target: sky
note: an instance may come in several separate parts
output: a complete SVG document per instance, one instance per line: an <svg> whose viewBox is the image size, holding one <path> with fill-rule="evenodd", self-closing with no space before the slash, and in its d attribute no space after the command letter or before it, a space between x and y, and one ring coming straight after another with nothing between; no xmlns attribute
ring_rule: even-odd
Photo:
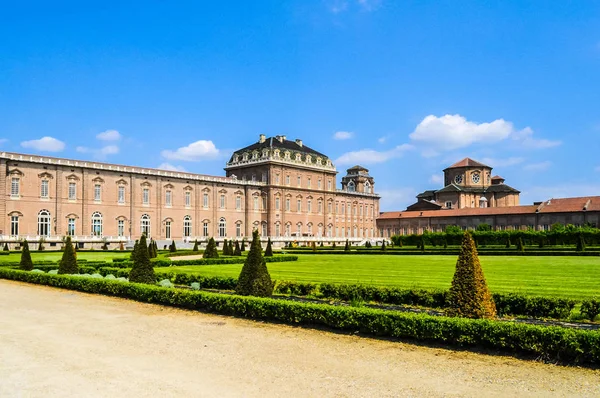
<svg viewBox="0 0 600 398"><path fill-rule="evenodd" d="M338 188L346 169L358 163L368 168L375 179L375 189L382 197L381 210L403 210L422 190L442 188L442 169L467 156L489 165L513 187L520 190L522 205L555 197L600 195L600 1L474 1L308 0L136 2L40 2L26 1L3 3L0 24L0 150L220 175L232 151L256 142L259 134L287 136L330 156L339 171Z"/></svg>

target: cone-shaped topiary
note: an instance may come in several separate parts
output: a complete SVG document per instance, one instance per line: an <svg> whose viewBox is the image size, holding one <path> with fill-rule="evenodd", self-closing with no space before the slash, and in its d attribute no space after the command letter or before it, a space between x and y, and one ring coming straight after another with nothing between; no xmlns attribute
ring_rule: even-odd
<svg viewBox="0 0 600 398"><path fill-rule="evenodd" d="M120 242L119 249L120 251L124 251L125 247L124 249L124 245L123 242Z"/></svg>
<svg viewBox="0 0 600 398"><path fill-rule="evenodd" d="M273 292L273 283L270 277L262 252L258 231L254 231L249 253L239 276L235 292L240 295L249 295L263 297L271 296Z"/></svg>
<svg viewBox="0 0 600 398"><path fill-rule="evenodd" d="M230 255L234 256L235 254L234 242L233 239L229 241L228 253L229 251ZM241 251L240 254L241 256Z"/></svg>
<svg viewBox="0 0 600 398"><path fill-rule="evenodd" d="M582 233L578 233L576 247L576 251L579 252L584 252L586 249L586 244Z"/></svg>
<svg viewBox="0 0 600 398"><path fill-rule="evenodd" d="M420 248L423 253L425 250L425 240L423 235L421 235L420 242Z"/></svg>
<svg viewBox="0 0 600 398"><path fill-rule="evenodd" d="M58 274L79 274L78 267L76 257L72 242L70 236L67 236L65 243L64 250L62 257L59 264Z"/></svg>
<svg viewBox="0 0 600 398"><path fill-rule="evenodd" d="M381 251L386 251L387 249L386 245L386 241L384 240L383 240L381 248Z"/></svg>
<svg viewBox="0 0 600 398"><path fill-rule="evenodd" d="M247 251L246 250L246 246L245 239L246 238L242 239L242 242L240 250L243 252Z"/></svg>
<svg viewBox="0 0 600 398"><path fill-rule="evenodd" d="M176 252L177 250L175 241L173 240L171 244L170 251L171 252Z"/></svg>
<svg viewBox="0 0 600 398"><path fill-rule="evenodd" d="M156 283L156 278L153 266L149 258L145 235L142 235L138 244L138 248L129 277L130 282L152 284Z"/></svg>
<svg viewBox="0 0 600 398"><path fill-rule="evenodd" d="M511 243L510 236L507 236L506 241L505 248L509 248L511 247Z"/></svg>
<svg viewBox="0 0 600 398"><path fill-rule="evenodd" d="M521 252L524 252L524 245L521 237L518 237L517 244L517 250Z"/></svg>
<svg viewBox="0 0 600 398"><path fill-rule="evenodd" d="M487 286L483 272L474 243L470 233L466 232L464 236L454 275L448 297L449 307L446 313L451 316L458 316L470 318L494 318L496 315L496 308L490 292Z"/></svg>
<svg viewBox="0 0 600 398"><path fill-rule="evenodd" d="M132 251L130 255L130 260L133 261L134 261L135 257L136 256L139 243L139 242L137 239L134 244L133 250Z"/></svg>
<svg viewBox="0 0 600 398"><path fill-rule="evenodd" d="M313 241L311 244L311 248L313 252L316 252L317 248L316 247L316 243Z"/></svg>
<svg viewBox="0 0 600 398"><path fill-rule="evenodd" d="M218 258L219 256L214 238L211 237L208 242L205 250L203 254L203 258Z"/></svg>
<svg viewBox="0 0 600 398"><path fill-rule="evenodd" d="M241 256L241 251L239 241L236 240L235 242L235 246L233 250L233 255L236 256Z"/></svg>
<svg viewBox="0 0 600 398"><path fill-rule="evenodd" d="M194 243L193 250L195 252L197 252L199 249L197 238Z"/></svg>
<svg viewBox="0 0 600 398"><path fill-rule="evenodd" d="M446 249L447 249L447 239L445 235L443 238L443 248Z"/></svg>
<svg viewBox="0 0 600 398"><path fill-rule="evenodd" d="M267 246L264 255L266 257L271 257L273 256L272 245L270 238L268 238Z"/></svg>
<svg viewBox="0 0 600 398"><path fill-rule="evenodd" d="M402 237L399 237L398 241L398 245L399 247L403 247Z"/></svg>
<svg viewBox="0 0 600 398"><path fill-rule="evenodd" d="M229 249L228 240L226 239L224 239L223 243L222 254L225 255L229 255Z"/></svg>
<svg viewBox="0 0 600 398"><path fill-rule="evenodd" d="M43 240L40 240L39 242L38 249L36 250L40 251L43 251L44 249Z"/></svg>
<svg viewBox="0 0 600 398"><path fill-rule="evenodd" d="M9 243L5 243L4 246L3 250L6 251L10 251L8 244Z"/></svg>
<svg viewBox="0 0 600 398"><path fill-rule="evenodd" d="M25 240L23 244L23 246L19 267L22 270L30 271L33 270L33 265L30 253L28 242Z"/></svg>
<svg viewBox="0 0 600 398"><path fill-rule="evenodd" d="M332 249L336 249L336 242L333 242L332 247Z"/></svg>
<svg viewBox="0 0 600 398"><path fill-rule="evenodd" d="M345 243L344 251L350 251L350 249L349 240L347 239Z"/></svg>

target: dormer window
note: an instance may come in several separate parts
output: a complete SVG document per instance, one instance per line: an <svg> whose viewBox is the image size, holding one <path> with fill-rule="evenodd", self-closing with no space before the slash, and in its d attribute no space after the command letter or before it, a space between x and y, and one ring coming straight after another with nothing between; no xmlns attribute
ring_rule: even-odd
<svg viewBox="0 0 600 398"><path fill-rule="evenodd" d="M371 193L371 186L369 182L367 181L364 186L364 189L365 193Z"/></svg>
<svg viewBox="0 0 600 398"><path fill-rule="evenodd" d="M350 181L347 185L347 190L350 192L355 192L355 185L353 181Z"/></svg>
<svg viewBox="0 0 600 398"><path fill-rule="evenodd" d="M284 154L285 159L289 159L287 160L291 159L291 155L290 152L286 151Z"/></svg>
<svg viewBox="0 0 600 398"><path fill-rule="evenodd" d="M258 159L259 153L255 151L255 152L252 153L252 159Z"/></svg>
<svg viewBox="0 0 600 398"><path fill-rule="evenodd" d="M239 160L239 156L240 155L236 154L234 156L234 162L238 162Z"/></svg>
<svg viewBox="0 0 600 398"><path fill-rule="evenodd" d="M322 159L319 157L317 157L316 161L317 165L321 165L322 163Z"/></svg>
<svg viewBox="0 0 600 398"><path fill-rule="evenodd" d="M308 164L312 163L312 157L309 155L307 155L306 158L306 163L310 163Z"/></svg>
<svg viewBox="0 0 600 398"><path fill-rule="evenodd" d="M295 156L295 160L297 161L301 161L301 154L299 153L298 152Z"/></svg>
<svg viewBox="0 0 600 398"><path fill-rule="evenodd" d="M262 152L262 157L264 158L268 157L268 149L264 149Z"/></svg>
<svg viewBox="0 0 600 398"><path fill-rule="evenodd" d="M246 161L248 160L248 155L249 157L248 153L244 153L243 156L243 160Z"/></svg>
<svg viewBox="0 0 600 398"><path fill-rule="evenodd" d="M280 156L280 152L277 148L274 152L274 156L275 158L279 158Z"/></svg>

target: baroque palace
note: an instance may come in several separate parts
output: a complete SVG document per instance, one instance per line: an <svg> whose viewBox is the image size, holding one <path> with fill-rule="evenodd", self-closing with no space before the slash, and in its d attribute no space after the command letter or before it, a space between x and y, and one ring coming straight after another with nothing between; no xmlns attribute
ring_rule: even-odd
<svg viewBox="0 0 600 398"><path fill-rule="evenodd" d="M258 142L234 152L225 167L226 178L189 173L14 153L0 153L0 160L5 176L0 181L0 212L4 215L0 222L0 239L4 242L17 242L23 239L35 241L44 240L54 247L66 235L72 235L82 248L86 242L127 242L140 237L143 233L159 242L173 240L188 242L215 236L217 240L248 237L257 228L264 239L270 237L277 242L289 241L340 240L363 241L377 236L376 217L379 213L379 196L374 193L375 184L367 169L357 166L350 168L341 180L341 189L337 188L335 166L327 156L308 147L300 140L287 140L285 136L266 137L261 134Z"/></svg>
<svg viewBox="0 0 600 398"><path fill-rule="evenodd" d="M505 184L505 179L497 175L492 177L492 168L468 157L443 170L445 187L438 190L429 190L417 195L417 202L407 207L405 211L384 212L379 215L377 221L380 237L387 238L396 235L421 234L425 231L442 232L450 225L460 226L463 230L474 229L481 224L488 224L494 230L522 230L526 229L547 230L555 223L570 224L577 226L589 225L595 227L600 226L600 196L548 199L542 202L536 202L531 205L519 205L519 191Z"/></svg>

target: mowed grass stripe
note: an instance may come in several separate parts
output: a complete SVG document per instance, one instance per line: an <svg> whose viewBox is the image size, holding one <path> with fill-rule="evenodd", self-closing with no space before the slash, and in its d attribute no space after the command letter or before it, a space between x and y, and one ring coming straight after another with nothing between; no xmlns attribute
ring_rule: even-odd
<svg viewBox="0 0 600 398"><path fill-rule="evenodd" d="M331 255L300 255L297 262L268 264L272 279L319 283L356 283L407 288L448 289L454 272L456 256ZM600 257L529 257L483 256L480 258L490 289L494 292L504 293L517 292L526 294L575 298L580 299L600 295ZM211 276L225 276L237 278L241 269L241 264L228 265L170 267L168 271L183 272Z"/></svg>

